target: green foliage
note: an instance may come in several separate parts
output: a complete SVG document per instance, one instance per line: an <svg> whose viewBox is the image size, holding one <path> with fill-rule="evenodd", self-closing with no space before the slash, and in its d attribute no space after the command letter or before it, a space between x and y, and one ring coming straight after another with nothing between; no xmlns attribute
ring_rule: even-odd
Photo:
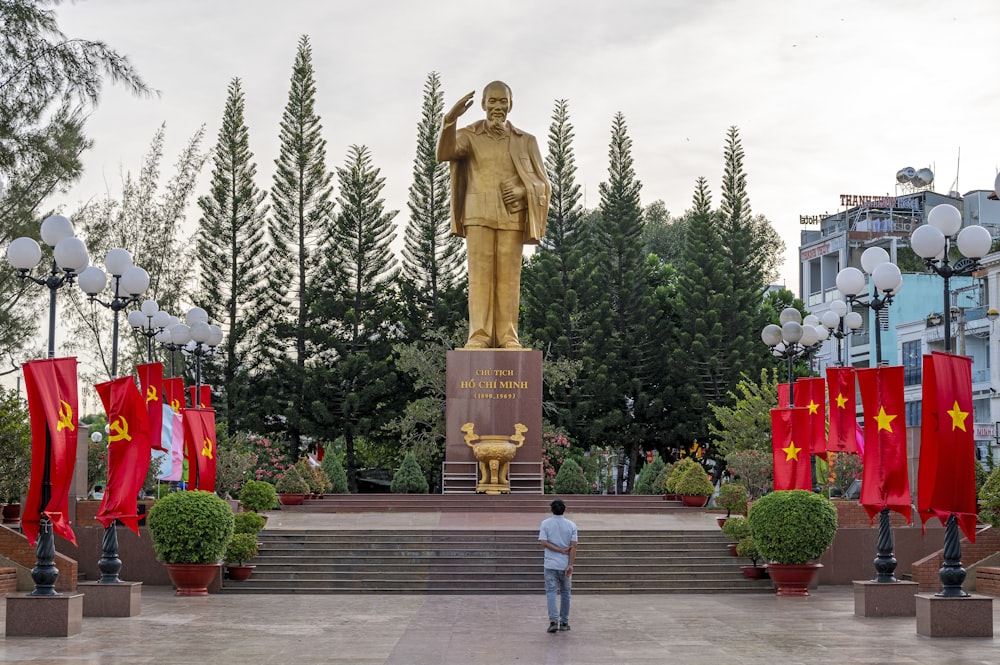
<svg viewBox="0 0 1000 665"><path fill-rule="evenodd" d="M975 463L975 483L977 496L985 483L989 475L989 472L983 464L977 460Z"/></svg>
<svg viewBox="0 0 1000 665"><path fill-rule="evenodd" d="M573 458L567 458L556 475L553 485L554 492L557 494L589 494L591 491L591 486L579 464Z"/></svg>
<svg viewBox="0 0 1000 665"><path fill-rule="evenodd" d="M786 490L771 493L754 502L751 507L748 518L752 536L763 559L781 564L803 564L819 558L830 547L837 530L837 512L828 498L805 490Z"/></svg>
<svg viewBox="0 0 1000 665"><path fill-rule="evenodd" d="M229 504L213 493L198 491L171 492L154 503L147 516L147 523L157 559L166 563L219 563L234 532L234 516Z"/></svg>
<svg viewBox="0 0 1000 665"><path fill-rule="evenodd" d="M275 485L275 489L278 494L306 494L310 493L310 487L307 481L301 475L294 465L284 471L278 478Z"/></svg>
<svg viewBox="0 0 1000 665"><path fill-rule="evenodd" d="M217 449L216 480L216 491L221 497L227 498L240 495L240 489L251 477L256 458L252 453L232 448L224 441L218 441ZM223 437L224 428L220 426L217 430L217 437Z"/></svg>
<svg viewBox="0 0 1000 665"><path fill-rule="evenodd" d="M654 494L663 494L668 493L666 486L666 482L673 472L674 464L666 463L658 476L655 480L653 486L655 490Z"/></svg>
<svg viewBox="0 0 1000 665"><path fill-rule="evenodd" d="M978 495L980 511L980 517L985 521L989 522L995 529L1000 527L1000 466L991 472L979 490Z"/></svg>
<svg viewBox="0 0 1000 665"><path fill-rule="evenodd" d="M330 481L329 492L340 494L349 492L349 490L346 473L340 461L339 456L334 450L327 450L321 463L321 467Z"/></svg>
<svg viewBox="0 0 1000 665"><path fill-rule="evenodd" d="M770 449L765 452L754 449L748 449L731 453L726 456L727 466L732 475L745 486L750 500L758 499L771 490L773 486L773 458Z"/></svg>
<svg viewBox="0 0 1000 665"><path fill-rule="evenodd" d="M691 457L684 457L673 465L672 469L664 482L664 489L666 493L675 494L679 493L677 489L677 485L680 479L689 469L694 468L701 469L701 465Z"/></svg>
<svg viewBox="0 0 1000 665"><path fill-rule="evenodd" d="M237 533L233 535L226 548L224 558L227 563L234 563L240 565L244 565L244 561L250 560L258 554L259 546L255 533Z"/></svg>
<svg viewBox="0 0 1000 665"><path fill-rule="evenodd" d="M722 532L731 539L738 541L751 535L750 525L747 518L739 516L735 516L727 518L722 528Z"/></svg>
<svg viewBox="0 0 1000 665"><path fill-rule="evenodd" d="M308 484L310 493L318 495L325 493L332 484L326 474L321 467L313 465L308 458L302 458L295 465L296 469L299 474Z"/></svg>
<svg viewBox="0 0 1000 665"><path fill-rule="evenodd" d="M18 502L28 489L31 466L31 435L27 406L19 396L16 390L0 388L0 502Z"/></svg>
<svg viewBox="0 0 1000 665"><path fill-rule="evenodd" d="M666 465L658 453L654 453L652 462L644 465L637 476L633 494L651 495L662 493L661 487L657 483Z"/></svg>
<svg viewBox="0 0 1000 665"><path fill-rule="evenodd" d="M266 522L264 518L255 512L239 512L234 515L234 534L256 534L264 528Z"/></svg>
<svg viewBox="0 0 1000 665"><path fill-rule="evenodd" d="M683 472L678 479L675 486L675 492L680 495L711 496L716 489L702 466L695 463L695 466L689 468Z"/></svg>
<svg viewBox="0 0 1000 665"><path fill-rule="evenodd" d="M839 490L841 496L845 495L852 483L863 476L863 464L860 455L852 453L831 453L827 456L833 459L828 459L829 465L829 478L832 486Z"/></svg>
<svg viewBox="0 0 1000 665"><path fill-rule="evenodd" d="M755 541L752 535L748 535L740 539L737 545L736 551L738 555L751 559L753 565L756 566L761 557Z"/></svg>
<svg viewBox="0 0 1000 665"><path fill-rule="evenodd" d="M717 452L727 459L729 454L745 450L770 451L771 441L771 424L770 409L777 407L777 369L761 370L758 381L754 382L744 378L737 383L735 391L726 391L727 399L721 403L709 403L715 421L708 424L709 434L715 439Z"/></svg>
<svg viewBox="0 0 1000 665"><path fill-rule="evenodd" d="M240 490L239 495L240 506L246 511L259 512L270 510L277 506L278 500L276 487L267 481L251 480L246 482Z"/></svg>
<svg viewBox="0 0 1000 665"><path fill-rule="evenodd" d="M393 493L417 493L426 494L429 490L429 486L419 466L413 453L407 452L399 468L394 475L389 489Z"/></svg>
<svg viewBox="0 0 1000 665"><path fill-rule="evenodd" d="M721 484L715 502L718 507L727 511L727 518L734 514L741 515L745 515L747 511L748 496L746 488L742 484L730 482Z"/></svg>

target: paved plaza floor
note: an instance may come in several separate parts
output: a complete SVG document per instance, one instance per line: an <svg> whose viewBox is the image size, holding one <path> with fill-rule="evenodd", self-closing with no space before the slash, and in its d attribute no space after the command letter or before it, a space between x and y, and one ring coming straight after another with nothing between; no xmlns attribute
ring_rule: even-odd
<svg viewBox="0 0 1000 665"><path fill-rule="evenodd" d="M916 618L866 618L854 616L853 589L848 586L821 587L806 598L779 598L769 594L669 595L577 595L573 600L570 632L548 634L544 594L491 596L344 595L269 595L217 594L204 598L176 598L170 588L146 586L142 591L142 614L128 618L84 618L82 634L66 638L0 638L0 663L43 665L142 665L153 662L174 665L482 665L500 664L537 665L857 665L975 665L1000 663L1000 638L930 638L916 635ZM267 528L394 528L460 528L466 516L444 514L303 516L287 513L272 515ZM579 515L582 540L589 530L628 528L718 528L710 515L698 513L668 520L660 516ZM537 528L537 516L493 515L485 519L498 528ZM994 603L994 626L1000 618L1000 603ZM5 603L0 603L0 629L4 624ZM484 517L472 518L481 529Z"/></svg>

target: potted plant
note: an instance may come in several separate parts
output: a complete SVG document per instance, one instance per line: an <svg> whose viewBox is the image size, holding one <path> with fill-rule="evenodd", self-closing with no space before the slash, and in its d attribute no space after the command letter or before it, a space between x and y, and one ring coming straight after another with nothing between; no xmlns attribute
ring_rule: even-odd
<svg viewBox="0 0 1000 665"><path fill-rule="evenodd" d="M249 511L255 513L259 513L276 508L278 501L278 496L274 485L266 481L250 480L245 483L239 490L239 500L241 508L245 511Z"/></svg>
<svg viewBox="0 0 1000 665"><path fill-rule="evenodd" d="M695 466L700 466L696 461L690 458L684 458L673 464L669 473L663 483L665 492L667 496L664 498L670 498L677 499L679 494L676 490L676 486L682 476L686 471Z"/></svg>
<svg viewBox="0 0 1000 665"><path fill-rule="evenodd" d="M232 510L228 503L213 493L201 491L182 491L170 493L156 502L148 513L147 522L153 546L158 560L165 564L179 596L203 596L208 594L207 587L219 573L223 556L234 531L234 519Z"/></svg>
<svg viewBox="0 0 1000 665"><path fill-rule="evenodd" d="M28 491L31 468L31 437L27 407L16 391L0 388L0 503L5 504L2 512L3 522L11 526L16 526L20 521L20 500Z"/></svg>
<svg viewBox="0 0 1000 665"><path fill-rule="evenodd" d="M747 510L748 495L746 489L742 484L729 482L722 484L715 500L716 505L721 509L726 510L726 516L717 518L720 527L723 527L726 521L734 513L738 515L745 515Z"/></svg>
<svg viewBox="0 0 1000 665"><path fill-rule="evenodd" d="M683 472L675 486L675 492L679 495L686 506L693 507L702 507L706 505L710 496L714 493L715 488L709 477L700 464L696 463Z"/></svg>
<svg viewBox="0 0 1000 665"><path fill-rule="evenodd" d="M837 512L828 498L805 490L782 490L766 495L753 503L747 519L759 554L766 561L769 573L778 588L778 596L808 596L808 586L817 575L821 564L814 562L830 547L837 530Z"/></svg>
<svg viewBox="0 0 1000 665"><path fill-rule="evenodd" d="M735 516L726 520L725 524L722 529L723 533L734 541L729 545L730 553L734 556L738 556L737 549L738 543L743 539L749 537L751 533L747 518L740 516Z"/></svg>
<svg viewBox="0 0 1000 665"><path fill-rule="evenodd" d="M307 483L301 476L294 466L286 469L278 478L275 484L275 489L282 505L302 505L305 495L309 493L310 489Z"/></svg>
<svg viewBox="0 0 1000 665"><path fill-rule="evenodd" d="M235 533L226 548L224 556L229 579L236 581L243 581L249 578L256 566L243 563L258 555L259 547L255 533Z"/></svg>
<svg viewBox="0 0 1000 665"><path fill-rule="evenodd" d="M736 555L748 558L752 561L752 566L743 566L742 569L744 576L749 579L761 579L768 570L764 567L756 565L761 558L754 539L752 535L748 535L740 539L736 547Z"/></svg>

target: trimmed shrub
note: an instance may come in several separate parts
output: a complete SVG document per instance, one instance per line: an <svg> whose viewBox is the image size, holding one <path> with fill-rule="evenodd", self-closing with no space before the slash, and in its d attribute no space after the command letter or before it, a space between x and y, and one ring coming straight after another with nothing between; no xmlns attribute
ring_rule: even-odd
<svg viewBox="0 0 1000 665"><path fill-rule="evenodd" d="M308 483L303 479L295 467L293 466L286 469L278 478L275 485L275 488L278 494L308 494L310 490Z"/></svg>
<svg viewBox="0 0 1000 665"><path fill-rule="evenodd" d="M148 529L158 560L170 564L218 563L222 559L234 531L234 516L229 504L214 493L199 491L171 492L156 502L149 511L147 518Z"/></svg>
<svg viewBox="0 0 1000 665"><path fill-rule="evenodd" d="M568 457L563 463L556 475L553 485L554 492L557 494L589 494L591 491L591 487L582 469L576 461Z"/></svg>
<svg viewBox="0 0 1000 665"><path fill-rule="evenodd" d="M675 492L680 495L710 496L715 492L715 487L704 470L699 464L695 463L694 465L686 469L676 482L675 488Z"/></svg>
<svg viewBox="0 0 1000 665"><path fill-rule="evenodd" d="M689 469L693 467L702 468L696 461L690 458L684 458L674 464L670 473L664 482L664 489L666 493L678 493L676 487L677 483L683 474Z"/></svg>
<svg viewBox="0 0 1000 665"><path fill-rule="evenodd" d="M393 493L418 493L425 494L429 492L429 485L412 451L408 451L405 456L399 468L394 475L389 489Z"/></svg>
<svg viewBox="0 0 1000 665"><path fill-rule="evenodd" d="M265 519L261 516L254 512L241 512L234 515L234 534L256 534L264 528L265 523Z"/></svg>
<svg viewBox="0 0 1000 665"><path fill-rule="evenodd" d="M330 481L330 487L328 491L332 493L349 493L349 487L346 472L340 460L338 455L331 451L325 454L320 466L326 473Z"/></svg>
<svg viewBox="0 0 1000 665"><path fill-rule="evenodd" d="M663 493L657 485L657 481L665 466L664 462L658 453L654 453L652 462L645 464L640 471L635 483L634 494L650 495Z"/></svg>
<svg viewBox="0 0 1000 665"><path fill-rule="evenodd" d="M319 466L315 466L306 458L302 458L296 465L296 469L301 477L305 480L309 487L310 494L322 495L327 491L328 487L332 485L328 476Z"/></svg>
<svg viewBox="0 0 1000 665"><path fill-rule="evenodd" d="M734 514L739 515L745 515L747 511L748 496L745 487L738 483L723 483L719 489L715 502L718 507L727 511L727 518Z"/></svg>
<svg viewBox="0 0 1000 665"><path fill-rule="evenodd" d="M239 495L239 501L241 506L245 511L260 512L275 508L278 502L277 493L274 485L266 481L252 480L246 482L240 490Z"/></svg>
<svg viewBox="0 0 1000 665"><path fill-rule="evenodd" d="M819 558L830 547L837 530L837 512L832 503L825 496L804 490L785 490L771 493L752 503L748 517L751 532L761 557L766 560L781 564L803 564Z"/></svg>
<svg viewBox="0 0 1000 665"><path fill-rule="evenodd" d="M739 541L751 535L750 527L747 518L735 516L728 518L722 528L722 532L728 537L735 541Z"/></svg>
<svg viewBox="0 0 1000 665"><path fill-rule="evenodd" d="M235 564L244 565L244 561L250 560L258 554L259 546L255 534L245 533L237 533L232 538L226 548L225 555L225 562Z"/></svg>
<svg viewBox="0 0 1000 665"><path fill-rule="evenodd" d="M1000 527L1000 466L989 474L978 493L980 509L980 517L985 521L990 523L995 529Z"/></svg>
<svg viewBox="0 0 1000 665"><path fill-rule="evenodd" d="M749 535L739 540L736 549L737 555L751 559L753 565L756 566L761 557L753 536Z"/></svg>

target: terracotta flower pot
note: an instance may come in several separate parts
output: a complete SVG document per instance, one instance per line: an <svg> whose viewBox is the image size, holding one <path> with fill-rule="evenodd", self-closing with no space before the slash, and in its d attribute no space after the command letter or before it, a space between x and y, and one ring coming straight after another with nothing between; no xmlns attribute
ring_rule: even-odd
<svg viewBox="0 0 1000 665"><path fill-rule="evenodd" d="M293 505L299 505L303 504L305 498L305 494L287 494L279 493L279 499L282 505L292 506Z"/></svg>
<svg viewBox="0 0 1000 665"><path fill-rule="evenodd" d="M738 556L737 551L738 543L728 543L727 547L729 551L732 556Z"/></svg>
<svg viewBox="0 0 1000 665"><path fill-rule="evenodd" d="M728 518L726 517L716 517L717 524L721 528L719 529L724 528L726 522Z"/></svg>
<svg viewBox="0 0 1000 665"><path fill-rule="evenodd" d="M208 587L219 573L222 564L216 563L214 564L165 564L170 578L176 589L175 595L187 597L196 596L209 596Z"/></svg>
<svg viewBox="0 0 1000 665"><path fill-rule="evenodd" d="M762 579L766 570L764 567L756 566L743 566L742 571L745 578L750 579Z"/></svg>
<svg viewBox="0 0 1000 665"><path fill-rule="evenodd" d="M244 581L250 578L255 567L254 565L227 564L227 570L229 579L235 581Z"/></svg>
<svg viewBox="0 0 1000 665"><path fill-rule="evenodd" d="M779 564L771 563L767 565L769 575L777 589L777 596L809 596L808 587L816 578L822 565L817 563L797 564Z"/></svg>
<svg viewBox="0 0 1000 665"><path fill-rule="evenodd" d="M703 507L708 504L709 496L701 495L681 495L681 498L685 506L692 507Z"/></svg>

